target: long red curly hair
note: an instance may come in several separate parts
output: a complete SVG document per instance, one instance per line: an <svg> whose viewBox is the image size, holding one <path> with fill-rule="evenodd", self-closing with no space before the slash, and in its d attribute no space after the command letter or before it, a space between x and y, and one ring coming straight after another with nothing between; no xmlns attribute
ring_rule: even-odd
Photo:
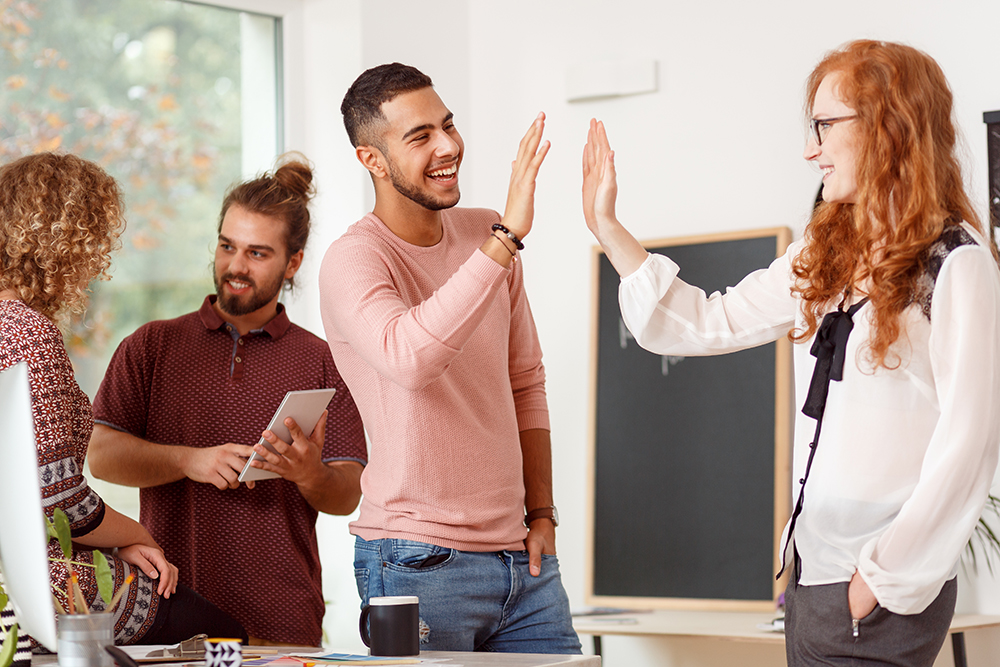
<svg viewBox="0 0 1000 667"><path fill-rule="evenodd" d="M805 248L792 264L803 306L806 328L794 331L791 339L799 341L811 338L830 303L861 282L865 284L873 312L873 329L868 351L875 367L895 368L901 360L889 350L901 333L900 315L914 299L917 279L925 267L927 249L946 228L963 220L984 231L964 189L960 165L956 155L956 131L952 116L952 93L943 72L932 58L911 46L863 39L826 54L807 81L806 113L809 117L820 82L831 73L841 74L835 94L856 112L857 119L844 129L855 133L857 195L854 203L820 203L807 227Z"/></svg>

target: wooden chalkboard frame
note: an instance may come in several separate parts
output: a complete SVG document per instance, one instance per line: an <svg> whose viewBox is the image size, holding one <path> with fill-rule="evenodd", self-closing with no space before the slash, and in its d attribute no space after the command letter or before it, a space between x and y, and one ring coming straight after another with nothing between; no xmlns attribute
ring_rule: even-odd
<svg viewBox="0 0 1000 667"><path fill-rule="evenodd" d="M673 609L727 611L769 611L774 609L774 601L785 588L787 573L778 581L770 574L772 596L768 599L728 599L724 597L659 597L595 593L595 564L597 507L598 413L598 378L601 275L603 250L596 245L593 249L591 332L591 359L589 397L587 507L587 529L585 571L585 600L588 605L642 609ZM791 345L786 336L776 342L774 356L774 482L772 562L777 563L781 534L790 514L791 438L793 415ZM783 253L791 241L791 231L784 227L680 237L644 241L641 245L652 251L679 246L693 246L731 241L773 239L776 258ZM635 514L644 515L650 510L646 507L634 507ZM648 516L648 520L655 521L656 517ZM680 266L683 280L684 265Z"/></svg>

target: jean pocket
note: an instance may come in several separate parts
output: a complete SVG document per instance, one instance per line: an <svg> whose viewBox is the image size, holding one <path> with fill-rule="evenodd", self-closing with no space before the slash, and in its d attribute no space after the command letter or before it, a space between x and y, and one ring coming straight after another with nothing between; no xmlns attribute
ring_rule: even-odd
<svg viewBox="0 0 1000 667"><path fill-rule="evenodd" d="M389 539L389 549L382 552L388 551L389 557L383 561L383 566L400 571L429 571L439 569L452 561L457 553L453 549L411 540L397 539Z"/></svg>

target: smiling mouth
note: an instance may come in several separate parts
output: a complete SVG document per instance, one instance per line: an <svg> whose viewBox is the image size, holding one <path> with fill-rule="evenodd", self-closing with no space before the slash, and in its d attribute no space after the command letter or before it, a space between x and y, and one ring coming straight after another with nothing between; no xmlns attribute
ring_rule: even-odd
<svg viewBox="0 0 1000 667"><path fill-rule="evenodd" d="M824 179L835 171L835 168L831 166L827 166L829 167L823 167L822 169L823 177Z"/></svg>
<svg viewBox="0 0 1000 667"><path fill-rule="evenodd" d="M236 292L239 292L253 286L252 282L231 278L227 278L225 281L226 285L232 290Z"/></svg>
<svg viewBox="0 0 1000 667"><path fill-rule="evenodd" d="M442 168L427 172L427 176L435 180L442 181L449 180L456 176L458 169L458 164L456 163L448 167Z"/></svg>

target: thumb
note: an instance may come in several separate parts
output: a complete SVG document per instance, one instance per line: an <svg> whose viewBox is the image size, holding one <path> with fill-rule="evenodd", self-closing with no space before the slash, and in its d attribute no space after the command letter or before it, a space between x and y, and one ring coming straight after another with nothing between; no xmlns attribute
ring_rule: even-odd
<svg viewBox="0 0 1000 667"><path fill-rule="evenodd" d="M537 542L532 542L528 545L529 559L529 573L534 577L538 577L541 572L541 554L542 550L541 545Z"/></svg>

